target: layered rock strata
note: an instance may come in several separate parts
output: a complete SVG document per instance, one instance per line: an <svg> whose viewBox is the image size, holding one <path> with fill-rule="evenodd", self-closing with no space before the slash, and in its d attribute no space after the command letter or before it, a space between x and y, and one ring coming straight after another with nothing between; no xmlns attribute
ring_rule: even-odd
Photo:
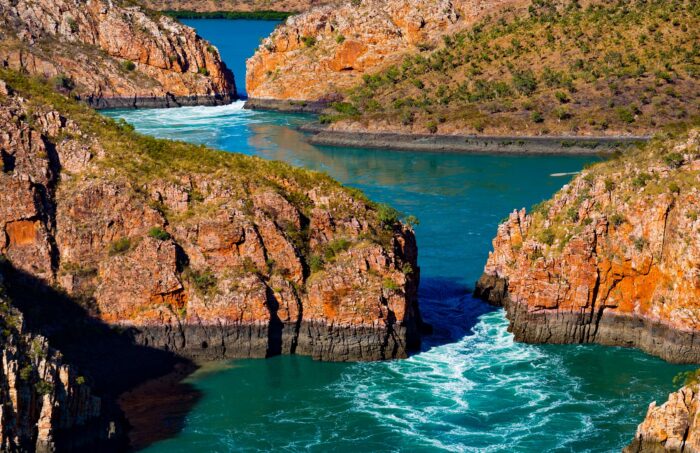
<svg viewBox="0 0 700 453"><path fill-rule="evenodd" d="M48 78L58 88L82 99L95 107L152 107L226 103L236 98L236 90L232 72L223 63L217 49L197 35L194 30L166 16L147 11L129 2L118 0L93 0L21 1L0 0L0 66Z"/></svg>
<svg viewBox="0 0 700 453"><path fill-rule="evenodd" d="M536 343L594 343L635 347L673 362L700 363L700 343L698 339L700 306L700 222L698 218L700 202L700 131L692 129L680 138L656 139L642 149L583 171L550 200L539 205L528 215L524 210L514 212L500 225L482 277L477 284L476 294L494 304L505 306L515 340Z"/></svg>
<svg viewBox="0 0 700 453"><path fill-rule="evenodd" d="M344 188L327 177L274 162L143 137L60 96L46 92L45 86L9 73L10 83L18 92L4 96L0 113L3 132L0 136L2 199L0 203L0 252L19 270L60 288L102 322L119 326L140 344L172 351L194 359L267 356L296 353L326 360L370 360L403 357L419 343L420 315L417 302L418 271L415 238L410 228L401 224L392 210L369 202L361 194Z"/></svg>
<svg viewBox="0 0 700 453"><path fill-rule="evenodd" d="M61 353L50 347L45 337L31 333L27 329L22 314L13 307L3 288L3 274L0 270L0 325L2 329L0 343L0 450L5 451L27 451L50 452L60 448L78 447L117 435L103 423L100 398L93 395L88 382L74 367L65 363Z"/></svg>
<svg viewBox="0 0 700 453"><path fill-rule="evenodd" d="M693 453L700 452L700 398L698 384L692 384L670 394L668 400L658 407L655 402L650 404L645 420L638 427L634 439L622 452L627 453L641 453L684 452Z"/></svg>
<svg viewBox="0 0 700 453"><path fill-rule="evenodd" d="M473 23L490 13L509 7L521 7L528 2L520 0L504 0L485 2L475 0L447 1L364 0L314 8L305 13L288 18L285 24L274 31L261 45L247 63L246 87L251 98L308 101L329 101L338 98L341 92L359 82L363 74L375 72L401 60L402 56L424 47L431 47L445 34Z"/></svg>

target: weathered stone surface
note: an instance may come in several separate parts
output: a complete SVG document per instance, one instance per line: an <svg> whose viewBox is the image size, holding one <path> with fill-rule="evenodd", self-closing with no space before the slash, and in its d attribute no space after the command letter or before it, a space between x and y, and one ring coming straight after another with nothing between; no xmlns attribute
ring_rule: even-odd
<svg viewBox="0 0 700 453"><path fill-rule="evenodd" d="M56 83L97 107L170 106L229 102L236 97L235 83L231 72L222 61L216 49L196 34L194 30L166 16L156 14L120 0L99 0L19 1L1 0L0 5L0 62L3 66L50 78L61 77Z"/></svg>
<svg viewBox="0 0 700 453"><path fill-rule="evenodd" d="M419 47L435 45L443 35L471 25L488 14L510 7L521 8L529 2L518 0L501 0L485 2L477 0L448 1L364 0L317 7L297 16L290 17L283 26L276 29L261 45L247 63L246 85L249 96L254 99L269 100L329 101L335 99L341 91L359 83L363 74L375 72L399 61L406 53L418 51Z"/></svg>
<svg viewBox="0 0 700 453"><path fill-rule="evenodd" d="M189 358L203 359L300 353L326 360L370 360L403 357L419 343L420 316L417 299L418 271L414 232L397 222L384 223L372 205L324 177L297 170L263 171L256 177L249 177L250 170L202 169L187 162L186 171L162 170L166 163L160 159L154 167L161 176L143 177L141 167L130 164L148 158L138 153L126 157L128 164L120 164L125 147L139 149L137 143L112 147L51 107L27 110L26 101L16 95L3 100L0 116L4 120L0 148L9 163L0 175L4 185L14 187L0 196L9 197L0 207L0 250L15 267L67 291L100 320L124 328L139 343L172 351ZM244 166L278 165L226 154L222 155ZM195 153L214 153L197 147Z"/></svg>
<svg viewBox="0 0 700 453"><path fill-rule="evenodd" d="M0 269L0 326L2 330L0 341L0 450L5 451L31 451L48 452L66 444L57 444L56 439L64 432L82 430L83 435L74 437L71 445L78 446L110 436L101 419L101 400L92 394L89 384L72 366L64 363L61 353L50 347L45 337L28 332L22 314L13 307L4 292L2 271Z"/></svg>
<svg viewBox="0 0 700 453"><path fill-rule="evenodd" d="M682 388L676 392L670 394L668 400L658 407L655 402L650 404L645 420L638 427L634 439L622 452L627 453L641 453L684 452L695 453L700 451L700 398L698 392L698 385L694 384Z"/></svg>
<svg viewBox="0 0 700 453"><path fill-rule="evenodd" d="M698 148L700 132L694 128L683 138L673 141L654 141L642 150L584 171L532 215L525 214L525 210L513 212L499 228L483 276L477 284L477 294L492 303L505 306L511 323L510 328L517 340L538 343L599 343L608 345L633 346L673 362L700 363L700 343L698 339L700 304L700 242L698 212L700 201L700 155Z"/></svg>

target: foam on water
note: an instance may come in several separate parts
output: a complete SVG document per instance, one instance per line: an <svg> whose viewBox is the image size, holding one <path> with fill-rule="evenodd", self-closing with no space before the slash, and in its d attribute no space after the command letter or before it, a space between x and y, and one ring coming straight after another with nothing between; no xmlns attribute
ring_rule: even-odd
<svg viewBox="0 0 700 453"><path fill-rule="evenodd" d="M246 111L240 102L228 106L106 112L111 116L125 118L141 132L284 161L329 173L334 178L365 191L370 197L416 215L422 221L416 230L420 253L421 278L420 301L424 316L434 327L435 334L425 340L424 351L405 360L380 363L339 364L315 362L305 357L276 357L269 360L235 360L232 367L211 368L189 379L204 396L187 418L184 430L175 437L149 447L152 452L233 451L326 451L593 452L617 451L630 440L650 401L662 399L672 388L671 378L685 367L671 366L637 351L593 346L539 346L514 343L502 310L496 310L470 297L469 286L479 277L499 221L513 209L528 206L548 197L566 181L549 175L577 173L590 158L563 156L501 156L403 152L313 147L293 127L305 121L305 116Z"/></svg>

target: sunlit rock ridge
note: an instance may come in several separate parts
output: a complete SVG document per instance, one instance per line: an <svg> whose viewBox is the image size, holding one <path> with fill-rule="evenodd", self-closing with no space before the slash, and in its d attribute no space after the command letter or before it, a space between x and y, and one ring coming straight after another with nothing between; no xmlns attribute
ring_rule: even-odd
<svg viewBox="0 0 700 453"><path fill-rule="evenodd" d="M166 16L146 10L129 2L118 0L63 0L21 1L0 0L0 62L3 66L51 79L56 87L79 97L96 107L161 107L166 106L225 103L237 98L233 74L222 61L217 49L197 35L194 30Z"/></svg>
<svg viewBox="0 0 700 453"><path fill-rule="evenodd" d="M700 306L700 223L698 210L700 199L700 131L695 127L674 137L664 134L641 149L584 170L551 199L533 208L529 214L524 210L514 212L500 225L482 277L477 286L477 294L495 304L505 306L515 340L536 343L593 343L635 347L673 362L700 363L700 345L698 338Z"/></svg>

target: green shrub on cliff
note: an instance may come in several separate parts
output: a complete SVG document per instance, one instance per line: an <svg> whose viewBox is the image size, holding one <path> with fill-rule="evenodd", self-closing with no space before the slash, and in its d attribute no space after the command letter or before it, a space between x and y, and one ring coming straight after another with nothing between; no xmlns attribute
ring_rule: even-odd
<svg viewBox="0 0 700 453"><path fill-rule="evenodd" d="M126 60L121 63L121 65L122 69L126 71L134 71L136 67L135 63L133 61L129 60Z"/></svg>
<svg viewBox="0 0 700 453"><path fill-rule="evenodd" d="M167 240L171 238L171 235L161 227L154 227L149 230L148 235L150 237L163 241Z"/></svg>

